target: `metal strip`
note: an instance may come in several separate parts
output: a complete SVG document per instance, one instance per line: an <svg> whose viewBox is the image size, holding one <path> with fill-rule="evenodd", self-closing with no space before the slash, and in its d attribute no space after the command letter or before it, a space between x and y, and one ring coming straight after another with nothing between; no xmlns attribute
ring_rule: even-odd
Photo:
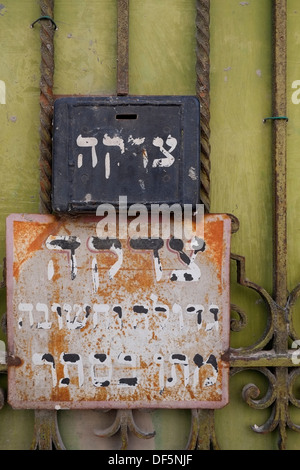
<svg viewBox="0 0 300 470"><path fill-rule="evenodd" d="M117 95L128 95L129 91L129 81L128 77L129 67L129 0L118 0L118 16L117 39Z"/></svg>
<svg viewBox="0 0 300 470"><path fill-rule="evenodd" d="M274 256L273 277L274 298L278 305L284 309L287 299L287 225L286 210L287 206L286 193L286 132L287 122L284 120L275 120L273 123L273 153L274 207ZM273 94L273 116L286 116L286 38L287 34L286 27L286 0L280 0L273 3L273 36L274 52L273 63L274 71ZM274 347L277 353L286 351L288 343L287 325L285 315L282 313L275 318L275 342Z"/></svg>

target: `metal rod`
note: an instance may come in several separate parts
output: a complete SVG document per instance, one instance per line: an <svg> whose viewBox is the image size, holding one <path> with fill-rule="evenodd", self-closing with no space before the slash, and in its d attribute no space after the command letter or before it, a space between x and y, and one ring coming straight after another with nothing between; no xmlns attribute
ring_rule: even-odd
<svg viewBox="0 0 300 470"><path fill-rule="evenodd" d="M255 351L247 354L247 353L242 354L238 351L234 351L230 352L230 366L235 368L240 367L250 368L253 367L255 368L260 367L295 367L295 357L298 361L297 350L288 350L284 353L278 354L273 350L269 350L267 351Z"/></svg>
<svg viewBox="0 0 300 470"><path fill-rule="evenodd" d="M286 209L287 205L286 192L286 128L287 124L286 120L274 120L272 124L273 126L273 170L274 192L274 225L273 230L274 234L273 245L273 279L274 299L279 308L275 320L275 324L274 347L277 353L286 352L288 341L287 324L284 310L287 300L287 224ZM273 103L273 116L286 116L286 46L286 0L276 0L273 4Z"/></svg>
<svg viewBox="0 0 300 470"><path fill-rule="evenodd" d="M196 93L201 105L200 111L201 133L200 172L201 185L200 190L200 200L204 205L205 211L209 213L210 209L210 0L197 0L196 5ZM188 448L197 448L201 450L209 450L212 445L214 449L218 449L218 444L215 436L214 425L214 410L194 410L194 416L196 413L196 420L194 417L191 422L191 431Z"/></svg>
<svg viewBox="0 0 300 470"><path fill-rule="evenodd" d="M40 70L41 75L40 82L40 158L39 162L40 168L40 209L41 213L51 213L52 165L52 125L54 100L53 91L54 63L54 34L57 27L53 19L54 7L54 0L40 0L40 5L41 17L45 20L40 22L41 59ZM46 411L35 410L35 434L32 446L40 449L51 450L53 445L58 449L63 449L64 446L59 434L57 423L57 411L46 412Z"/></svg>
<svg viewBox="0 0 300 470"><path fill-rule="evenodd" d="M117 95L127 95L129 92L129 81L128 77L129 69L129 0L118 0L118 15L117 38Z"/></svg>
<svg viewBox="0 0 300 470"><path fill-rule="evenodd" d="M196 94L201 104L200 116L201 126L201 153L200 157L201 169L201 179L200 198L205 207L206 212L210 212L210 0L197 0L196 7Z"/></svg>
<svg viewBox="0 0 300 470"><path fill-rule="evenodd" d="M54 34L55 30L53 26L53 20L54 0L40 0L40 8L42 17L47 17L52 19L40 22L41 58L40 70L41 74L40 83L40 211L43 213L51 213L51 195L52 173L52 129L53 107L54 100L53 95L54 59Z"/></svg>

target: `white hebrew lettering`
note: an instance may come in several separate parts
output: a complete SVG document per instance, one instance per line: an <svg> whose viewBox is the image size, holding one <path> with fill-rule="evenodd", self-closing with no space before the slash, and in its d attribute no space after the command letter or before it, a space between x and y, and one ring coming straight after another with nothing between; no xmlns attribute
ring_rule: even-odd
<svg viewBox="0 0 300 470"><path fill-rule="evenodd" d="M214 327L217 331L218 329L218 316L219 310L218 306L214 305L210 305L209 310L210 313L213 318L213 321L207 323L206 327L206 331L209 331L213 329Z"/></svg>
<svg viewBox="0 0 300 470"><path fill-rule="evenodd" d="M154 358L154 362L160 366L159 369L159 382L160 394L162 394L164 389L164 357L160 354L155 354Z"/></svg>
<svg viewBox="0 0 300 470"><path fill-rule="evenodd" d="M145 327L148 331L149 327L148 314L149 309L147 306L140 304L133 306L133 312L137 313L141 318L141 313L143 318L145 322ZM137 326L137 324L135 324L134 328L138 327Z"/></svg>
<svg viewBox="0 0 300 470"><path fill-rule="evenodd" d="M93 308L94 309L93 320L93 328L96 328L99 322L99 319L98 314L100 313L104 313L105 315L105 319L106 329L109 329L109 318L108 313L110 308L108 304L95 304Z"/></svg>
<svg viewBox="0 0 300 470"><path fill-rule="evenodd" d="M118 319L120 328L122 328L123 324L123 314L122 307L119 305L114 305L112 309L114 313L115 312L118 316Z"/></svg>
<svg viewBox="0 0 300 470"><path fill-rule="evenodd" d="M72 306L69 304L65 303L63 306L63 313L65 314L66 322L68 329L70 329L71 316Z"/></svg>
<svg viewBox="0 0 300 470"><path fill-rule="evenodd" d="M166 326L168 321L169 315L169 307L166 305L160 304L157 302L158 298L155 294L151 294L150 298L153 302L153 312L159 314L160 322L160 329L164 329Z"/></svg>
<svg viewBox="0 0 300 470"><path fill-rule="evenodd" d="M32 313L33 309L33 305L30 303L19 303L18 307L19 311L24 312L28 312L29 316L29 321L30 327L32 327L34 322L33 321L33 315ZM20 316L18 322L18 326L20 330L23 326L23 318L24 317Z"/></svg>
<svg viewBox="0 0 300 470"><path fill-rule="evenodd" d="M86 304L82 307L81 305L75 304L73 307L69 304L65 303L62 308L60 304L54 303L51 307L52 312L57 312L59 329L63 329L63 320L62 313L66 314L65 315L66 323L68 330L72 330L79 329L83 328L86 324L89 316L92 310L90 306ZM71 313L73 309L75 311L75 315L71 319ZM82 320L78 320L80 314L84 315L83 316Z"/></svg>
<svg viewBox="0 0 300 470"><path fill-rule="evenodd" d="M186 310L187 314L192 315L196 315L197 317L197 326L198 330L200 330L202 326L202 314L204 310L204 307L201 305L195 305L189 304L186 308Z"/></svg>
<svg viewBox="0 0 300 470"><path fill-rule="evenodd" d="M166 168L172 166L176 158L172 154L178 143L176 138L169 135L166 140L158 136L154 137L152 141L152 145L159 148L159 150L163 155L163 157L154 159L152 165L153 168L165 167ZM89 137L80 135L77 136L76 143L78 147L87 148L91 148L92 166L94 169L98 163L98 159L96 151L96 147L98 143L98 139L95 137ZM125 141L120 135L116 135L111 136L105 133L102 139L103 146L112 147L118 147L123 155L127 149L125 146ZM135 137L129 135L127 142L134 146L142 146L145 142L145 137ZM105 158L105 177L107 180L110 176L110 153L106 151ZM148 154L146 148L142 147L143 165L146 170L148 163ZM84 153L79 153L77 156L77 167L81 168L83 164ZM164 144L166 144L169 149L165 148Z"/></svg>
<svg viewBox="0 0 300 470"><path fill-rule="evenodd" d="M149 160L147 151L144 147L142 151L143 161L143 166L146 170L146 174L148 171L147 167L148 165L148 160Z"/></svg>
<svg viewBox="0 0 300 470"><path fill-rule="evenodd" d="M44 312L45 317L45 321L37 324L37 328L42 329L50 329L52 324L51 322L48 322L48 317L49 315L48 310L48 306L45 304L41 303L37 303L36 306L36 310L39 311Z"/></svg>
<svg viewBox="0 0 300 470"><path fill-rule="evenodd" d="M134 354L120 353L118 357L118 363L128 366L128 365L134 368L136 368L136 357ZM119 379L118 386L123 387L133 387L138 385L138 378L135 376L131 377L123 377Z"/></svg>
<svg viewBox="0 0 300 470"><path fill-rule="evenodd" d="M112 370L112 365L110 357L103 353L91 353L89 356L89 361L91 365L91 376L92 382L95 387L105 387L109 386L111 382ZM95 371L96 367L100 367L99 366L108 368L108 374L100 377L96 375Z"/></svg>
<svg viewBox="0 0 300 470"><path fill-rule="evenodd" d="M177 381L176 367L176 363L177 364L183 365L184 377L184 385L187 386L189 381L189 366L188 359L185 354L175 353L170 355L170 363L172 364L171 371L171 377L168 378L166 383L167 387L171 387L175 385Z"/></svg>
<svg viewBox="0 0 300 470"><path fill-rule="evenodd" d="M98 267L97 260L98 259L94 258L92 260L92 275L93 291L95 294L98 290L99 286L99 282Z"/></svg>
<svg viewBox="0 0 300 470"><path fill-rule="evenodd" d="M170 281L199 281L201 276L200 268L195 261L198 253L205 251L205 242L197 237L193 239L197 241L190 243L193 248L191 256L187 255L183 249L184 245L183 239L171 237L168 242L168 246L171 251L177 252L180 259L187 267L187 269L175 269L171 272ZM121 242L119 238L104 236L93 236L87 238L87 246L89 251L93 253L103 251L110 251L117 256L117 260L113 265L108 272L109 279L113 279L122 266L124 255ZM79 238L75 236L54 236L50 235L46 241L46 246L49 250L65 252L70 252L71 275L72 280L76 278L77 274L77 262L75 254L76 250L81 246L81 242ZM154 269L157 281L161 280L163 274L163 270L159 254L159 250L164 246L164 240L159 237L135 237L130 238L130 247L136 250L153 251ZM92 258L92 280L94 293L98 291L99 285L99 278L97 258ZM137 226L142 227L141 232L146 233L148 228L144 214L138 218ZM53 260L48 261L48 279L51 280L54 276L54 267ZM106 233L105 224L116 226L115 218L113 223L105 221L104 227L98 227L101 221L97 223L97 230ZM131 221L128 229L136 231L136 225ZM134 209L139 210L139 206ZM97 211L97 215L101 215Z"/></svg>
<svg viewBox="0 0 300 470"><path fill-rule="evenodd" d="M159 254L159 250L164 246L164 241L160 238L130 238L130 244L131 248L138 250L152 250L154 258L154 264L156 276L156 280L159 281L162 276L162 268L160 259Z"/></svg>
<svg viewBox="0 0 300 470"><path fill-rule="evenodd" d="M122 155L125 151L125 149L124 140L120 137L116 135L113 137L108 136L108 134L105 134L103 138L103 144L107 146L116 146L120 148Z"/></svg>
<svg viewBox="0 0 300 470"><path fill-rule="evenodd" d="M45 303L37 303L35 306L31 303L18 303L18 310L21 312L27 312L30 328L34 326L34 317L43 311L44 321L37 321L35 326L39 329L48 329L53 328L53 321L49 321L49 312L55 312L59 330L65 327L69 330L79 330L85 327L88 323L90 317L94 330L99 324L102 329L119 328L123 328L123 306L119 304L96 304L89 303L72 305L66 302L61 304L57 303L50 304L49 308ZM170 319L170 311L179 319L175 322L178 326L178 331L182 331L185 327L191 329L191 325L197 325L198 332L204 326L205 332L209 332L214 329L218 331L218 323L219 307L213 304L209 305L207 314L202 304L188 304L184 307L177 303L169 305L160 303L156 294L151 294L150 299L152 302L152 307L147 301L143 301L133 304L126 312L133 315L134 321L129 324L131 328L136 329L141 327L149 330L151 320L151 330L155 324L162 330L168 327L168 323ZM20 315L18 319L18 329L24 328L23 316Z"/></svg>
<svg viewBox="0 0 300 470"><path fill-rule="evenodd" d="M83 163L83 156L82 154L78 154L77 160L77 164L78 168L81 168Z"/></svg>
<svg viewBox="0 0 300 470"><path fill-rule="evenodd" d="M61 304L55 303L51 306L51 309L52 311L57 313L58 317L58 321L59 329L62 329L63 325L62 313L62 309L60 305Z"/></svg>
<svg viewBox="0 0 300 470"><path fill-rule="evenodd" d="M71 278L72 280L76 278L77 270L77 263L76 259L75 254L76 249L82 244L79 238L75 236L54 236L50 235L46 241L46 247L50 250L66 251L70 251L71 255Z"/></svg>
<svg viewBox="0 0 300 470"><path fill-rule="evenodd" d="M103 250L105 251L109 250L110 251L117 256L118 259L110 269L108 274L110 280L114 277L121 267L123 262L123 252L121 243L119 239L107 238L93 237L89 237L87 245L89 250L94 252ZM93 275L94 289L99 285L97 264L98 263L94 262L93 267Z"/></svg>
<svg viewBox="0 0 300 470"><path fill-rule="evenodd" d="M63 366L63 376L58 380L55 358L50 352L39 353L32 354L32 362L34 366L50 366L52 382L53 387L57 386L62 387L76 386L82 387L85 381L85 372L90 377L92 385L99 388L117 385L118 388L133 388L141 385L144 378L138 376L137 355L130 353L120 353L114 361L107 352L102 352L98 353L94 351L83 357L77 353L61 353L59 357L60 362ZM216 384L218 377L218 363L215 355L211 353L205 361L202 355L197 354L192 358L195 365L194 371L190 374L190 364L188 356L180 352L170 354L168 360L160 353L154 354L151 363L157 364L159 368L158 373L158 383L151 384L152 388L158 390L160 395L164 394L165 388L185 386L183 387L189 387L190 378L193 379L193 388L206 387L210 387ZM171 366L170 374L166 375L165 362L169 363ZM73 379L70 378L70 367Z"/></svg>
<svg viewBox="0 0 300 470"><path fill-rule="evenodd" d="M209 376L205 379L203 384L205 387L214 385L216 383L218 374L218 366L216 358L212 353L205 362L203 359L203 355L202 357L199 353L194 356L194 362L196 365L196 367L194 371L194 387L197 387L199 383L199 371L202 366L207 365L211 366L212 370L212 376Z"/></svg>
<svg viewBox="0 0 300 470"><path fill-rule="evenodd" d="M98 140L94 137L83 137L80 134L77 138L76 142L79 147L91 147L92 149L92 167L94 168L97 164L98 161L96 152L95 148L98 143ZM78 167L81 167L82 163L82 155L81 153L78 157Z"/></svg>
<svg viewBox="0 0 300 470"><path fill-rule="evenodd" d="M51 280L53 278L54 272L54 267L53 260L50 260L48 263L48 280Z"/></svg>
<svg viewBox="0 0 300 470"><path fill-rule="evenodd" d="M50 365L51 369L52 381L54 387L56 386L57 382L57 377L55 365L55 361L51 353L34 353L32 357L33 364L36 365Z"/></svg>
<svg viewBox="0 0 300 470"><path fill-rule="evenodd" d="M183 270L177 269L172 271L171 276L171 281L198 281L201 276L201 272L199 266L195 263L195 259L199 251L205 251L205 243L203 243L199 249L194 249L190 258L183 250L184 244L182 240L177 238L172 237L169 241L169 246L173 251L177 251L182 262L188 266L188 269Z"/></svg>
<svg viewBox="0 0 300 470"><path fill-rule="evenodd" d="M166 141L167 145L170 147L169 151L164 148L164 143L163 139L159 137L155 137L153 140L153 145L157 147L158 147L161 152L165 157L166 158L155 159L153 162L152 167L169 167L174 163L175 159L173 155L171 154L176 147L177 145L177 139L169 135Z"/></svg>
<svg viewBox="0 0 300 470"><path fill-rule="evenodd" d="M217 363L216 358L215 356L211 354L207 360L206 363L212 367L212 376L207 377L204 382L204 386L210 386L215 384L217 379L218 373L218 367Z"/></svg>
<svg viewBox="0 0 300 470"><path fill-rule="evenodd" d="M79 387L83 386L84 380L83 367L82 360L80 355L75 353L62 353L60 357L60 361L62 365L63 363L64 369L64 377L60 380L59 385L61 387L66 387L70 385L70 379L68 366L73 365L77 365L78 383Z"/></svg>
<svg viewBox="0 0 300 470"><path fill-rule="evenodd" d="M145 137L137 138L133 138L133 137L131 134L128 138L128 142L131 142L132 145L140 145L144 143L145 139Z"/></svg>
<svg viewBox="0 0 300 470"><path fill-rule="evenodd" d="M106 153L105 158L105 178L108 179L109 179L110 175L110 154L108 153Z"/></svg>
<svg viewBox="0 0 300 470"><path fill-rule="evenodd" d="M72 320L70 316L70 311L68 311L66 319L67 321L67 326L69 330L77 329L81 329L82 328L86 325L87 319L88 318L91 311L91 307L88 305L84 305L83 309L80 305L76 304L73 307L76 313ZM78 317L83 313L81 312L85 312L84 315L83 319L80 321L78 321Z"/></svg>
<svg viewBox="0 0 300 470"><path fill-rule="evenodd" d="M179 319L179 329L182 330L184 326L183 317L182 307L179 304L175 303L172 307L172 311L173 313L178 315Z"/></svg>

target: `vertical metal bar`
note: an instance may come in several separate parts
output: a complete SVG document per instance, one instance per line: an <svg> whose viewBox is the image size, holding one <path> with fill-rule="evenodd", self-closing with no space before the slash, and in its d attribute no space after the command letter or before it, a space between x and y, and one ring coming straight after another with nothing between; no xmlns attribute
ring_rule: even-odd
<svg viewBox="0 0 300 470"><path fill-rule="evenodd" d="M214 410L210 409L197 409L191 410L191 426L189 440L186 449L189 450L218 450L220 449L217 441L215 431Z"/></svg>
<svg viewBox="0 0 300 470"><path fill-rule="evenodd" d="M117 95L127 95L129 92L129 81L128 77L129 67L129 0L118 0L118 15L117 38Z"/></svg>
<svg viewBox="0 0 300 470"><path fill-rule="evenodd" d="M288 331L285 310L287 299L287 212L286 161L287 120L275 120L273 122L273 153L274 205L273 276L274 299L278 307L274 320L274 349L276 354L285 353L288 348ZM287 56L286 52L287 44L287 0L276 0L273 4L273 47L274 51L273 62L273 117L286 116L286 68ZM279 432L278 447L283 451L286 447L287 433L286 429L288 417L288 403L286 395L286 385L288 378L288 369L277 367L275 372L279 396L277 401Z"/></svg>
<svg viewBox="0 0 300 470"><path fill-rule="evenodd" d="M201 105L200 115L201 127L201 153L200 157L201 171L201 180L200 197L207 213L210 209L210 92L210 28L210 0L197 0L196 7L196 94L200 101Z"/></svg>
<svg viewBox="0 0 300 470"><path fill-rule="evenodd" d="M57 420L57 412L50 410L35 410L35 414L34 437L31 446L31 450L52 450L53 446L57 450L65 450L65 447L60 436Z"/></svg>
<svg viewBox="0 0 300 470"><path fill-rule="evenodd" d="M40 21L41 58L40 70L41 74L40 83L40 210L43 214L51 212L51 191L52 169L52 128L53 106L53 86L54 64L54 43L53 45L54 32L53 23L49 20ZM54 4L54 0L40 0L40 10L43 17L53 17Z"/></svg>
<svg viewBox="0 0 300 470"><path fill-rule="evenodd" d="M274 348L277 353L286 352L288 344L288 337L286 320L284 310L287 300L287 229L286 206L287 205L286 194L286 120L276 119L273 122L273 169L274 191L274 229L273 252L273 278L274 298L278 306L278 311L275 320L275 341ZM273 55L273 117L286 116L286 5L286 0L276 0L273 4Z"/></svg>
<svg viewBox="0 0 300 470"><path fill-rule="evenodd" d="M200 111L201 133L200 174L201 183L200 194L201 203L203 203L206 212L210 212L210 0L197 0L196 5L196 93L201 105ZM187 449L196 448L200 450L208 450L212 447L217 449L218 445L215 436L214 410L192 410L191 431Z"/></svg>
<svg viewBox="0 0 300 470"><path fill-rule="evenodd" d="M40 158L39 162L40 168L40 213L51 213L52 166L52 126L54 98L53 93L54 61L54 29L53 25L54 7L54 0L40 0L40 10L41 14L40 29L41 50L40 79ZM57 411L46 412L46 411L35 410L35 434L33 439L32 448L38 448L42 450L51 450L53 445L58 449L65 449L59 434L57 423Z"/></svg>

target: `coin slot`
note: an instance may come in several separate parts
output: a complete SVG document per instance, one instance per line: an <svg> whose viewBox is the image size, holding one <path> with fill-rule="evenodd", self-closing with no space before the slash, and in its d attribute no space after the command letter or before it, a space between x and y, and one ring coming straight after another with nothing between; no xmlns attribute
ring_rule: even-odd
<svg viewBox="0 0 300 470"><path fill-rule="evenodd" d="M128 113L124 114L117 114L116 117L117 120L134 120L138 118L137 114L131 113Z"/></svg>

